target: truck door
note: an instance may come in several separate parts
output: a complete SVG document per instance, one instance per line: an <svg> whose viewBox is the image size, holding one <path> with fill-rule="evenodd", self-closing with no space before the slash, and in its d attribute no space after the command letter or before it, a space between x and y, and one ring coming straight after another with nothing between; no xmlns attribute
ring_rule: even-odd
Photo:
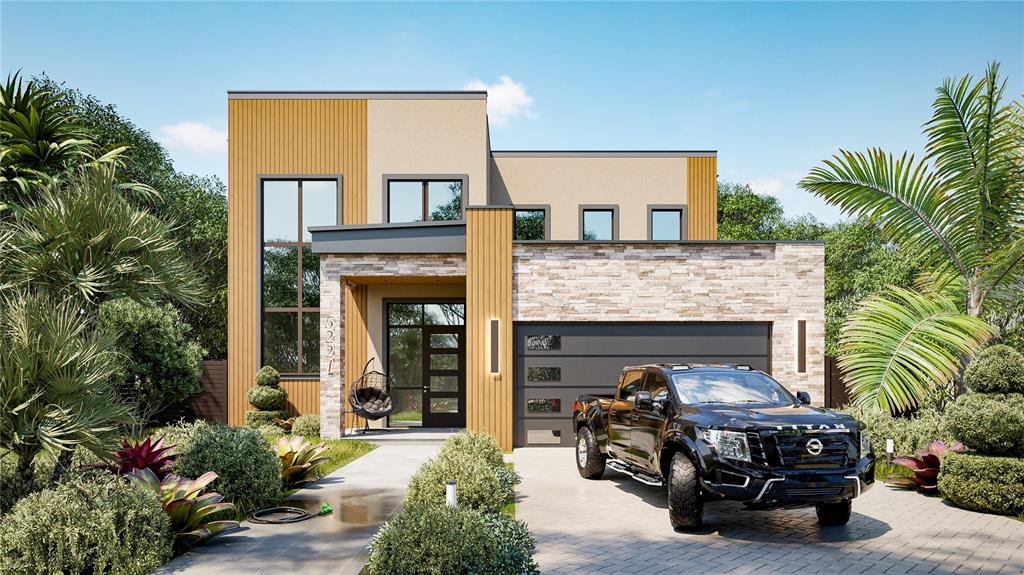
<svg viewBox="0 0 1024 575"><path fill-rule="evenodd" d="M631 431L633 423L632 418L634 411L634 398L643 380L644 371L640 369L628 370L624 373L618 389L609 409L609 421L608 426L609 440L609 450L614 457L628 461L632 461L633 457L629 454L632 446Z"/></svg>
<svg viewBox="0 0 1024 575"><path fill-rule="evenodd" d="M639 465L655 473L659 472L657 450L659 437L664 424L665 416L664 411L659 408L659 404L669 400L668 381L660 371L652 370L646 373L641 390L649 392L653 400L653 407L647 410L635 408L633 416L632 443L631 450Z"/></svg>

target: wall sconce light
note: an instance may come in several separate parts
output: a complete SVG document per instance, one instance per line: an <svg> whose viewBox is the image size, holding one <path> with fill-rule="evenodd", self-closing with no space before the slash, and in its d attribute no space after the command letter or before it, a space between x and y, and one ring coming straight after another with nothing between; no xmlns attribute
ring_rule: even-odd
<svg viewBox="0 0 1024 575"><path fill-rule="evenodd" d="M806 373L806 320L798 320L797 325L796 343L797 347L796 361L798 373Z"/></svg>
<svg viewBox="0 0 1024 575"><path fill-rule="evenodd" d="M490 373L495 374L499 373L499 320L493 318L490 322Z"/></svg>

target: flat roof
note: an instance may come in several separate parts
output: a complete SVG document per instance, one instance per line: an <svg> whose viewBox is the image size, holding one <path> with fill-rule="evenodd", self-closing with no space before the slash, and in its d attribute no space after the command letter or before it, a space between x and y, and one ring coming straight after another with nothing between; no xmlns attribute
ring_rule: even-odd
<svg viewBox="0 0 1024 575"><path fill-rule="evenodd" d="M487 99L487 91L465 90L435 91L296 91L228 90L228 100L236 99L240 100L249 99L383 99L398 100L441 99L464 100Z"/></svg>
<svg viewBox="0 0 1024 575"><path fill-rule="evenodd" d="M712 157L717 156L717 150L491 150L491 156L498 158L557 158L580 157L607 158L611 157L618 158L640 157L657 158L706 157Z"/></svg>

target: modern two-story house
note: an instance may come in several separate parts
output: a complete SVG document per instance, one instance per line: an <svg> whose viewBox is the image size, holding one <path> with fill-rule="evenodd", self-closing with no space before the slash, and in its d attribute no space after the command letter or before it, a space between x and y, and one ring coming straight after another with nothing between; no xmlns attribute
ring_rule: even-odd
<svg viewBox="0 0 1024 575"><path fill-rule="evenodd" d="M390 375L394 412L377 426L465 427L494 433L503 446L572 445L571 402L581 392L610 393L623 366L651 362L736 362L765 370L794 390L806 390L820 404L824 386L824 245L811 242L725 242L716 240L716 153L712 151L492 151L484 92L229 92L229 421L241 425L248 407L245 395L261 365L272 365L282 373L294 413L320 413L322 436L335 437L363 424L348 410L348 390L367 364Z"/></svg>

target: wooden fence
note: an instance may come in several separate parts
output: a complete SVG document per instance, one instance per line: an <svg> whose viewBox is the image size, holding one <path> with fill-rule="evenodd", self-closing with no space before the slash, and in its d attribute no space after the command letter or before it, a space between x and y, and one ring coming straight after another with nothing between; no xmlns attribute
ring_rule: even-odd
<svg viewBox="0 0 1024 575"><path fill-rule="evenodd" d="M838 365L837 357L825 356L825 406L829 408L837 408L847 405L850 401L843 375Z"/></svg>
<svg viewBox="0 0 1024 575"><path fill-rule="evenodd" d="M207 360L202 363L203 370L200 382L202 391L190 400L190 406L193 414L196 418L227 423L227 360Z"/></svg>

